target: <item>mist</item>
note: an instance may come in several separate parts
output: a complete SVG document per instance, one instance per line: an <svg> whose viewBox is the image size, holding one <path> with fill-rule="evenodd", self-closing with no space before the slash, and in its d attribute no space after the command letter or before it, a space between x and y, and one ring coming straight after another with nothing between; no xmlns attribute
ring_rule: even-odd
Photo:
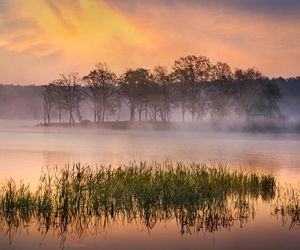
<svg viewBox="0 0 300 250"><path fill-rule="evenodd" d="M300 244L300 185L300 83L299 60L300 22L296 0L250 1L165 0L161 1L51 0L0 0L0 159L0 249L106 249L110 250L125 249L212 249L298 249Z"/></svg>
<svg viewBox="0 0 300 250"><path fill-rule="evenodd" d="M106 64L100 63L85 76L80 76L76 73L62 75L47 85L0 85L0 119L13 119L38 120L37 124L45 126L83 127L88 128L94 127L116 129L140 129L163 130L174 129L200 131L209 129L227 131L264 132L298 132L300 128L299 122L300 92L300 77L288 78L276 78L270 79L257 70L252 68L245 70L237 69L233 70L225 63L212 64L207 57L186 56L176 60L171 71L162 66L158 66L151 70L141 68L129 69L122 74L118 75L111 71Z"/></svg>

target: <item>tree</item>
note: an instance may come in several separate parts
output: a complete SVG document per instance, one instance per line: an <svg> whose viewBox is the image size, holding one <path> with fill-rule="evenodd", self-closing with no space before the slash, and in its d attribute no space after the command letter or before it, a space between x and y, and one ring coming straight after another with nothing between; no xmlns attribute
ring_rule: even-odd
<svg viewBox="0 0 300 250"><path fill-rule="evenodd" d="M182 120L185 121L185 113L188 106L191 110L192 120L194 121L197 110L197 106L201 104L200 109L203 104L201 101L202 92L206 83L210 80L212 67L210 61L207 57L201 56L189 56L185 57L182 57L175 61L173 68L173 73L174 79L178 85L179 95L179 102L181 107L182 113Z"/></svg>
<svg viewBox="0 0 300 250"><path fill-rule="evenodd" d="M53 97L53 101L56 108L58 110L59 122L60 123L62 122L62 118L63 104L63 85L61 84L61 80L55 80L49 85L53 86L51 88Z"/></svg>
<svg viewBox="0 0 300 250"><path fill-rule="evenodd" d="M173 86L170 75L168 73L166 68L161 66L158 66L154 68L153 72L155 91L151 92L154 99L157 99L157 104L154 105L158 105L158 110L160 114L161 119L163 122L170 121L171 108L172 102L172 92L174 91Z"/></svg>
<svg viewBox="0 0 300 250"><path fill-rule="evenodd" d="M116 92L117 84L117 78L116 74L109 69L105 63L100 63L96 65L96 69L92 70L89 74L83 78L86 86L89 90L89 96L93 103L94 117L94 122L104 122L108 107L113 112L112 108L114 107L113 101L114 101L113 97Z"/></svg>
<svg viewBox="0 0 300 250"><path fill-rule="evenodd" d="M60 93L61 102L62 108L68 112L69 114L69 123L75 123L74 115L76 115L79 122L82 122L83 119L80 110L80 105L83 100L87 97L87 94L82 87L82 81L80 77L79 79L78 73L73 73L66 75L62 74L60 79L58 80L57 81L57 85L59 89Z"/></svg>
<svg viewBox="0 0 300 250"><path fill-rule="evenodd" d="M147 101L148 104L150 117L152 121L157 122L159 109L160 109L161 101L161 91L160 87L156 81L153 81L149 87L149 89L147 97L148 100Z"/></svg>
<svg viewBox="0 0 300 250"><path fill-rule="evenodd" d="M145 116L147 116L148 92L152 79L151 75L147 69L139 68L135 70L130 69L125 72L121 79L120 84L120 88L122 93L128 101L130 112L130 121L135 121L135 112L137 109L139 116L139 121L143 120L142 119L142 112L145 111Z"/></svg>
<svg viewBox="0 0 300 250"><path fill-rule="evenodd" d="M288 95L287 99L293 99L289 105L290 110L293 102L297 103L300 78L285 79L281 78L270 80L253 67L246 70L238 69L233 73L229 65L218 61L214 66L206 56L190 56L182 57L175 61L170 74L165 67L157 66L151 72L145 68L129 69L119 78L109 69L105 63L100 63L82 80L77 73L66 75L61 75L61 78L52 82L43 88L44 123L50 123L54 106L59 112L59 121L61 121L63 111L69 115L69 122L74 124L76 117L81 122L83 118L81 112L83 100L88 96L93 108L93 119L95 123L103 122L110 116L114 115L116 120L120 119L124 104L128 105L130 113L130 121L135 121L137 113L139 122L143 119L156 122L160 120L166 122L171 120L171 112L176 108L180 107L184 122L189 111L192 120L198 120L209 116L213 120L218 120L229 116L233 113L249 121L261 117L270 119L281 116L279 108L279 101L282 95Z"/></svg>
<svg viewBox="0 0 300 250"><path fill-rule="evenodd" d="M260 97L261 97L256 108L256 112L260 115L265 117L269 119L271 119L281 116L278 103L279 100L282 96L280 89L274 80L272 81L271 82L270 80L266 82L262 88Z"/></svg>
<svg viewBox="0 0 300 250"><path fill-rule="evenodd" d="M217 64L213 66L212 71L212 80L209 93L209 103L211 115L212 119L221 119L225 117L228 113L231 105L232 93L232 88L233 74L229 65L221 62L217 62Z"/></svg>
<svg viewBox="0 0 300 250"><path fill-rule="evenodd" d="M272 117L276 114L279 114L279 110L277 102L281 96L280 90L276 84L272 82L260 72L252 68L245 71L238 69L234 72L235 92L236 110L239 115L245 114L247 121L253 120L257 117Z"/></svg>
<svg viewBox="0 0 300 250"><path fill-rule="evenodd" d="M51 114L52 108L55 104L56 99L55 92L55 83L53 82L43 87L42 92L43 101L44 119L44 124L50 124L51 122Z"/></svg>

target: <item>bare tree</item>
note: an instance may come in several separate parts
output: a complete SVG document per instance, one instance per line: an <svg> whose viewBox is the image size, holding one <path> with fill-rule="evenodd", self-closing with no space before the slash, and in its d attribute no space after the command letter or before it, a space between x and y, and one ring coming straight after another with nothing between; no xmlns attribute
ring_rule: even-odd
<svg viewBox="0 0 300 250"><path fill-rule="evenodd" d="M114 106L113 101L114 101L113 96L116 92L117 82L117 78L116 74L109 69L105 63L100 63L96 65L96 69L92 70L89 74L83 78L86 86L88 87L90 94L90 98L92 99L94 112L94 122L104 122L106 116L107 110L110 106L110 112Z"/></svg>
<svg viewBox="0 0 300 250"><path fill-rule="evenodd" d="M51 114L52 109L56 103L57 99L56 98L56 90L55 92L56 85L54 80L53 82L43 87L42 92L43 101L44 119L44 124L50 124L51 122Z"/></svg>
<svg viewBox="0 0 300 250"><path fill-rule="evenodd" d="M60 79L56 82L59 88L62 108L68 112L69 116L69 123L75 123L75 119L74 116L76 115L79 122L82 122L82 116L80 110L80 105L82 101L86 98L86 93L82 87L82 81L80 77L79 78L78 73L73 73L66 75L62 74Z"/></svg>

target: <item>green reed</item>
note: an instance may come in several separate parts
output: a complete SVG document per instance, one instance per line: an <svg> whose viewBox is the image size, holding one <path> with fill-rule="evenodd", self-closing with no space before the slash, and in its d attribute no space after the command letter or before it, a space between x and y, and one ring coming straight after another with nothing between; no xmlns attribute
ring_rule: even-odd
<svg viewBox="0 0 300 250"><path fill-rule="evenodd" d="M162 163L133 162L127 165L121 165L116 168L101 166L93 167L81 164L68 165L61 169L56 168L44 170L41 175L38 187L34 192L28 185L21 184L17 186L12 179L2 186L0 194L0 225L8 227L21 225L35 221L38 225L39 230L44 233L51 229L61 234L71 229L83 235L85 230L96 228L105 228L118 219L128 223L133 222L144 225L149 229L155 226L159 221L173 219L180 225L182 233L189 232L191 227L198 231L203 230L212 232L224 228L230 228L236 220L242 223L253 215L254 211L253 200L260 198L265 201L273 200L276 190L276 179L270 175L260 175L256 173L245 173L241 171L231 171L227 168L220 165L208 166L204 164L173 162L169 161Z"/></svg>

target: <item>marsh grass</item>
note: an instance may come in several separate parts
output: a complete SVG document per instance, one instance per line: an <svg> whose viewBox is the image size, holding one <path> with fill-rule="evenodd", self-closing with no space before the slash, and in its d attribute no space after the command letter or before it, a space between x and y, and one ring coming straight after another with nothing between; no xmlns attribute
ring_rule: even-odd
<svg viewBox="0 0 300 250"><path fill-rule="evenodd" d="M276 198L274 202L272 211L272 215L281 220L282 226L289 225L289 229L293 229L296 226L300 226L300 190L299 188L295 188L284 186L286 187L279 187L277 193Z"/></svg>
<svg viewBox="0 0 300 250"><path fill-rule="evenodd" d="M0 226L7 231L8 236L18 227L25 227L30 223L35 222L39 231L44 235L51 229L62 238L62 244L66 235L74 233L80 238L88 234L94 234L117 222L134 223L145 226L149 230L160 222L175 219L180 228L181 234L201 231L212 232L223 229L230 229L236 221L242 224L255 216L254 203L259 197L265 201L270 201L275 197L276 187L276 179L270 175L260 175L256 173L244 173L240 171L231 171L227 168L220 165L209 166L202 164L173 163L169 161L162 163L133 162L128 165L122 165L116 168L101 166L94 167L80 164L68 165L61 169L56 168L43 170L36 190L31 190L29 185L17 184L11 179L1 187L0 198Z"/></svg>

